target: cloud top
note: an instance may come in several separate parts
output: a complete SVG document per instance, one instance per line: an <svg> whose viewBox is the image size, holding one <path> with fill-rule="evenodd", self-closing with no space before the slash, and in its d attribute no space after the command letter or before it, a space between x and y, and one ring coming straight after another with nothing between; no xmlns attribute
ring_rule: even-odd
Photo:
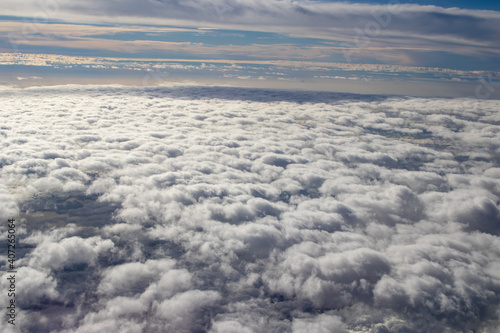
<svg viewBox="0 0 500 333"><path fill-rule="evenodd" d="M1 184L9 209L2 211L5 216L20 213L19 236L27 247L19 260L20 324L25 331L81 332L106 331L155 332L165 330L180 332L248 332L279 331L287 332L414 331L438 332L496 330L499 322L500 268L499 212L500 176L498 164L500 123L496 101L464 99L410 98L259 90L212 87L145 88L109 86L61 86L0 90L3 109L1 133ZM0 285L5 290L7 279L3 276Z"/></svg>

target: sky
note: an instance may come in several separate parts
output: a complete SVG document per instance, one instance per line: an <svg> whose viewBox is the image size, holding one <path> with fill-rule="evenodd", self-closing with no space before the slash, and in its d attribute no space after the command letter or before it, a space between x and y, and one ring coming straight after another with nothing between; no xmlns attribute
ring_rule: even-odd
<svg viewBox="0 0 500 333"><path fill-rule="evenodd" d="M496 1L365 1L359 2L267 0L22 0L2 0L0 15L0 250L0 332L10 333L193 333L405 333L500 333L500 8Z"/></svg>
<svg viewBox="0 0 500 333"><path fill-rule="evenodd" d="M419 96L499 98L500 12L497 2L490 1L400 1L365 1L358 3L327 1L263 1L259 0L175 1L146 0L136 1L87 1L84 5L74 0L29 0L20 5L18 1L7 0L3 2L0 20L0 49L2 59L0 63L4 85L40 85L44 80L52 84L54 76L61 78L61 82L96 83L113 79L115 83L140 84L150 71L165 79L155 80L155 84L189 81L212 84L230 84L238 86L269 87L369 93L401 94ZM53 60L43 68L38 65L45 57L68 56L83 58L61 65ZM22 68L15 66L22 56L39 58L23 62ZM96 58L115 65L97 64L89 58ZM240 66L239 70L226 70L229 65ZM399 66L397 70L388 70L383 66ZM33 73L29 75L18 75L19 71ZM160 66L177 67L170 71ZM132 60L139 64L135 67L129 65ZM104 67L110 71L94 71ZM31 76L45 79L33 80Z"/></svg>
<svg viewBox="0 0 500 333"><path fill-rule="evenodd" d="M470 0L440 0L436 1L432 0L425 0L421 1L399 1L399 3L404 4L431 5L447 8L451 8L455 7L465 9L495 10L497 11L500 10L500 5L497 1L491 0L472 1ZM388 1L380 0L375 1L371 0L364 0L360 1L342 1L345 2L361 3L370 4L378 4L385 5L392 2ZM340 2L333 0L327 0L324 2ZM396 3L395 1L391 3Z"/></svg>

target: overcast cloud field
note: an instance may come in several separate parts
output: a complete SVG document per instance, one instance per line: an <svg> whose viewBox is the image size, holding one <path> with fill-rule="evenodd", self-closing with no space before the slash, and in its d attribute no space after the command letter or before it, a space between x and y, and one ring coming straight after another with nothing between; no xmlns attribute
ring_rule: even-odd
<svg viewBox="0 0 500 333"><path fill-rule="evenodd" d="M2 318L0 326L1 332L295 332L468 332L500 332L500 119L498 100L419 98L197 86L143 87L69 85L0 90L0 219L16 218L16 294L17 314L15 327ZM1 251L2 317L10 300L3 295L9 289L7 251ZM7 224L1 223L0 233L7 236ZM0 246L7 248L7 237L1 237Z"/></svg>

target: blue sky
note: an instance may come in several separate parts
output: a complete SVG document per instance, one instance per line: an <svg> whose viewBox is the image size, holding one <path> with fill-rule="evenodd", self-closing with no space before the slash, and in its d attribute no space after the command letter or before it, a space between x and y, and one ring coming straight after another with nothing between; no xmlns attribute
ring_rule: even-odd
<svg viewBox="0 0 500 333"><path fill-rule="evenodd" d="M428 1L424 0L414 1L408 1L400 0L399 3L404 4L432 5L446 8L455 7L470 9L493 10L500 10L500 2L493 0L488 1L486 0L470 1L472 0L450 0ZM359 1L352 1L357 3L376 4L381 4L383 5L389 3L389 1L379 0L357 0ZM326 2L337 2L339 1L326 0Z"/></svg>
<svg viewBox="0 0 500 333"><path fill-rule="evenodd" d="M229 63L242 61L271 66L281 61L284 65L292 61L295 67L311 68L311 61L331 68L333 64L348 64L353 66L347 72L362 71L362 79L371 80L372 71L360 68L365 65L403 66L406 73L414 72L414 78L420 80L423 68L440 68L446 71L436 79L448 79L449 71L470 71L470 82L492 74L495 81L500 67L498 60L500 56L500 13L498 3L483 1L360 1L356 3L325 1L303 1L219 0L210 2L198 0L187 2L161 0L86 1L85 5L73 0L61 2L27 0L21 7L15 0L6 0L0 21L0 51L6 57L13 52L32 55L57 55L78 57L125 58L144 62L151 59L164 61L181 60L196 60L207 63L224 60ZM297 77L292 67L285 71L288 80L303 81L304 76ZM311 77L347 77L326 71L319 76L313 68ZM249 71L239 77L269 78ZM452 78L455 82L464 81L464 76L457 74ZM215 70L208 74L199 70L199 76L213 77ZM2 71L13 71L5 66L12 61L3 62ZM227 77L226 72L220 73L219 78Z"/></svg>

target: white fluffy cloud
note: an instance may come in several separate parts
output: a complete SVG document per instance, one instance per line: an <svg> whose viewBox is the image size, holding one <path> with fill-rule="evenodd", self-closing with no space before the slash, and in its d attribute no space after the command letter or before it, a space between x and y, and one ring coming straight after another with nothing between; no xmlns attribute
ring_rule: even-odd
<svg viewBox="0 0 500 333"><path fill-rule="evenodd" d="M27 331L82 332L122 331L135 332L179 331L244 332L281 331L285 332L414 331L440 332L494 330L499 324L500 266L500 175L499 168L500 136L497 102L465 99L425 99L286 92L212 87L132 88L105 86L64 86L0 91L2 104L1 175L2 216L19 218L19 238L26 246L19 258L20 326Z"/></svg>
<svg viewBox="0 0 500 333"><path fill-rule="evenodd" d="M110 239L103 240L99 237L93 237L85 239L75 236L62 239L60 242L45 242L38 245L34 251L30 254L29 265L33 267L47 268L52 270L56 270L64 268L69 268L80 265L95 265L99 253L111 250L113 247L113 243Z"/></svg>
<svg viewBox="0 0 500 333"><path fill-rule="evenodd" d="M335 316L329 316L323 314L311 320L303 319L298 319L293 322L292 329L292 333L305 333L309 332L328 333L343 333L347 332L339 317Z"/></svg>

